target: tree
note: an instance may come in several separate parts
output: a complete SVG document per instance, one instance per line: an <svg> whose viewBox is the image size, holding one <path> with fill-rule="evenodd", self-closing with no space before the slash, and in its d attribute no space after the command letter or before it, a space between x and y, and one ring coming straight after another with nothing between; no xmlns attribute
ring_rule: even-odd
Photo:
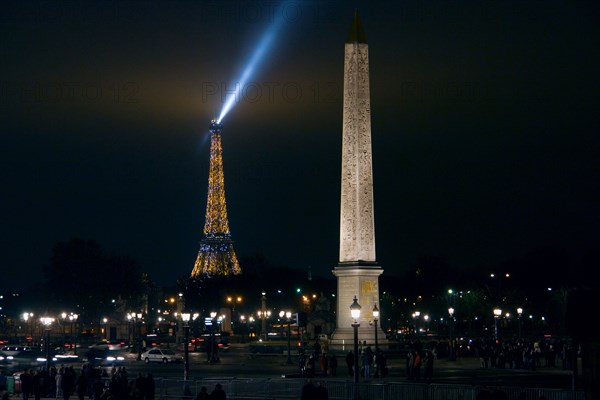
<svg viewBox="0 0 600 400"><path fill-rule="evenodd" d="M73 239L67 242L61 242L55 245L49 264L44 267L44 281L42 287L49 302L55 310L77 310L84 320L98 320L103 315L112 311L113 304L112 300L118 298L127 299L133 302L143 293L142 276L139 265L131 257L114 255L105 251L99 244L92 240Z"/></svg>

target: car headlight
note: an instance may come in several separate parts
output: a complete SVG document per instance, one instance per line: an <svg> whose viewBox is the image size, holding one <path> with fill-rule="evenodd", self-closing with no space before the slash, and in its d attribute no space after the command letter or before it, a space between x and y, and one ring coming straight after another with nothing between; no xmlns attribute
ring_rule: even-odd
<svg viewBox="0 0 600 400"><path fill-rule="evenodd" d="M116 358L118 359L116 360L120 361L124 361L124 357L120 356Z"/></svg>
<svg viewBox="0 0 600 400"><path fill-rule="evenodd" d="M108 361L114 361L116 360L115 357L111 356L109 356L105 359Z"/></svg>

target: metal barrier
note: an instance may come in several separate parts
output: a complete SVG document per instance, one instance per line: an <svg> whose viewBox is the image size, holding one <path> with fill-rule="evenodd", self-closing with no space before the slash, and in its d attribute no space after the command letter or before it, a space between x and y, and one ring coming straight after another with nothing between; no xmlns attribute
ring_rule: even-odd
<svg viewBox="0 0 600 400"><path fill-rule="evenodd" d="M388 399L418 400L429 400L429 385L425 384L405 383L388 383Z"/></svg>
<svg viewBox="0 0 600 400"><path fill-rule="evenodd" d="M537 400L542 397L548 400L585 400L585 392L580 390L576 391L564 390L559 389L539 388L504 387L498 386L500 387L489 387L491 391L498 389L505 393L507 400ZM475 394L479 392L480 388L477 388Z"/></svg>
<svg viewBox="0 0 600 400"><path fill-rule="evenodd" d="M278 379L276 380L270 380L266 382L265 389L266 393L271 397L275 399L299 399L301 394L301 387L298 380L289 380ZM331 397L331 391L329 398L332 399L335 397ZM301 384L304 384L303 380Z"/></svg>
<svg viewBox="0 0 600 400"><path fill-rule="evenodd" d="M344 381L329 381L325 380L320 382L324 385L328 392L328 396L330 400L340 400L347 399L351 398L351 390L352 384L348 382ZM296 382L299 386L301 392L303 384L306 384L306 380L300 380Z"/></svg>
<svg viewBox="0 0 600 400"><path fill-rule="evenodd" d="M375 400L386 400L387 385L380 383L376 384L363 383L358 385L351 385L351 389L353 394L353 398ZM354 397L356 389L358 392L358 397Z"/></svg>
<svg viewBox="0 0 600 400"><path fill-rule="evenodd" d="M231 393L233 393L234 398L258 398L263 399L272 398L266 389L267 389L267 380L265 379L258 380L252 379L237 379L232 381ZM224 389L227 391L224 385Z"/></svg>
<svg viewBox="0 0 600 400"><path fill-rule="evenodd" d="M307 379L250 379L223 377L183 381L179 379L169 379L155 378L156 397L160 399L193 399L204 385L210 393L217 384L221 384L229 400L255 399L270 400L299 399ZM475 400L481 388L468 385L401 383L361 383L355 386L352 381L330 380L324 380L314 379L314 383L324 385L328 392L329 399L336 400ZM502 390L506 395L506 400L537 400L542 396L547 400L586 400L584 391L580 390L575 391L556 389L491 386L489 390Z"/></svg>
<svg viewBox="0 0 600 400"><path fill-rule="evenodd" d="M475 387L468 385L462 385L434 384L430 384L429 387L429 399L444 400L475 400L477 392L478 392Z"/></svg>

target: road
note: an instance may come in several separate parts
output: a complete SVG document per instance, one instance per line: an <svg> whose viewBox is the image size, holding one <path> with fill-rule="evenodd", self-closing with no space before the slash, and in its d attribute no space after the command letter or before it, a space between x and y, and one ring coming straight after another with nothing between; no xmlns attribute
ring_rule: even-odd
<svg viewBox="0 0 600 400"><path fill-rule="evenodd" d="M572 373L558 368L541 368L536 371L512 369L481 368L477 358L458 358L455 362L444 359L434 361L433 383L503 386L511 386L537 388L571 389L573 385ZM299 377L298 360L296 352L292 351L292 364L287 364L287 352L276 354L250 355L248 345L234 344L227 350L220 353L220 362L212 364L208 364L205 353L190 352L189 379L197 379L214 377L257 378ZM151 373L156 377L172 379L183 379L183 364L146 363L137 360L136 353L114 352L126 357L123 363L132 377L140 373ZM388 357L389 375L384 379L377 380L386 382L408 382L405 372L405 358L390 353ZM344 354L340 353L338 357L338 373L336 377L328 377L325 379L334 379L349 380L353 378L347 374ZM1 365L2 369L15 371L42 366L44 362L25 365ZM75 367L79 368L82 363L75 363Z"/></svg>
<svg viewBox="0 0 600 400"><path fill-rule="evenodd" d="M460 358L455 361L435 360L433 383L503 386L572 389L572 373L558 368L542 368L535 371L511 369L481 368L477 358ZM297 357L292 353L293 365L287 365L287 355L255 355L251 357L247 346L242 345L234 346L220 354L220 361L211 365L207 362L205 353L189 353L190 362L189 373L190 379L196 379L212 377L263 378L280 378L284 376L298 376ZM142 361L136 361L136 354L127 354L125 364L132 377L140 373L151 373L156 377L183 379L183 364L164 364L158 363L146 364ZM403 359L392 357L388 360L389 374L383 381L390 382L407 382ZM337 377L328 379L352 379L346 373L343 353L338 356L339 367Z"/></svg>

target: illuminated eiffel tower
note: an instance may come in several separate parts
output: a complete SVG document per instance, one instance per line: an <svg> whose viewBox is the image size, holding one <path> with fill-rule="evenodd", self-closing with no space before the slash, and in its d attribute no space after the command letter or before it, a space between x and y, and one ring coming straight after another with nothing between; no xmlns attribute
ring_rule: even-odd
<svg viewBox="0 0 600 400"><path fill-rule="evenodd" d="M221 134L222 125L213 119L209 129L211 133L210 164L205 226L204 227L204 238L200 244L200 248L191 276L193 278L218 275L224 276L241 273L238 260L234 249L229 228L226 205L223 168Z"/></svg>

